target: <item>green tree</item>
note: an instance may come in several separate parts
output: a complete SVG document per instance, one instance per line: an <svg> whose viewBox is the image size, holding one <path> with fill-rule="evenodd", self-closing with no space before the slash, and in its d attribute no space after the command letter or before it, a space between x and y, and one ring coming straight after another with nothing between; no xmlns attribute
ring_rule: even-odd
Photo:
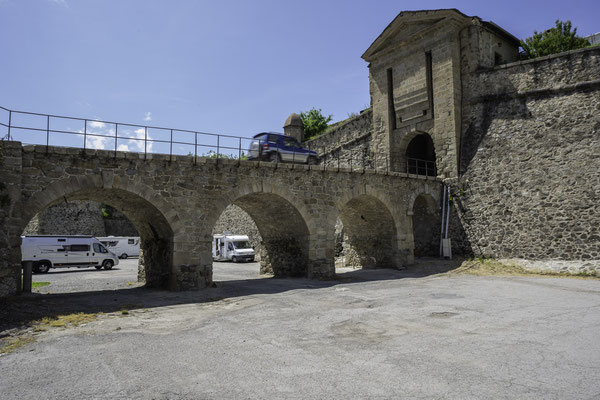
<svg viewBox="0 0 600 400"><path fill-rule="evenodd" d="M329 123L332 119L332 114L326 117L322 114L322 110L318 108L318 110L313 107L312 109L306 112L301 112L300 117L302 120L304 127L304 141L315 137L323 133L327 128Z"/></svg>
<svg viewBox="0 0 600 400"><path fill-rule="evenodd" d="M533 36L521 41L521 46L523 50L523 55L529 59L581 48L591 45L587 40L576 35L578 28L574 28L571 32L572 25L570 20L564 22L556 19L556 26L541 33L535 31Z"/></svg>

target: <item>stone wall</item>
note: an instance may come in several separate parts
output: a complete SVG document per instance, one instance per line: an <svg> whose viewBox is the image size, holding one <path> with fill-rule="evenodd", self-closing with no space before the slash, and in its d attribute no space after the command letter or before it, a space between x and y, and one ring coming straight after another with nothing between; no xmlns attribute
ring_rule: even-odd
<svg viewBox="0 0 600 400"><path fill-rule="evenodd" d="M454 200L454 227L464 231L464 236L455 233L456 247L478 256L526 260L550 260L540 265L553 269L551 260L574 262L569 266L559 263L563 269L600 272L600 48L590 48L528 61L514 63L463 75L463 108L460 180L451 182Z"/></svg>
<svg viewBox="0 0 600 400"><path fill-rule="evenodd" d="M135 227L123 213L109 206L105 205L103 206L109 210L109 215L104 215L102 217L105 230L107 236L139 236L139 235Z"/></svg>
<svg viewBox="0 0 600 400"><path fill-rule="evenodd" d="M0 142L0 260L0 298L16 293L21 291L20 282L21 261L20 254L21 233L23 229L22 218L21 184L22 168L21 144L17 142Z"/></svg>
<svg viewBox="0 0 600 400"><path fill-rule="evenodd" d="M79 201L75 200L67 203L62 202L44 209L33 217L24 230L23 234L30 235L92 235L97 237L112 236L140 236L134 226L123 213L113 208L94 201ZM103 215L102 207L109 210L109 215Z"/></svg>
<svg viewBox="0 0 600 400"><path fill-rule="evenodd" d="M42 235L90 235L102 237L107 235L101 211L101 204L97 202L79 201L71 201L48 207L36 215L28 224L24 231L24 234L33 235L37 234Z"/></svg>
<svg viewBox="0 0 600 400"><path fill-rule="evenodd" d="M374 162L371 148L372 136L372 110L368 109L363 111L358 115L333 125L323 134L313 139L303 142L306 147L317 152L319 156L320 165L324 165L328 167L332 167L357 168L374 168Z"/></svg>

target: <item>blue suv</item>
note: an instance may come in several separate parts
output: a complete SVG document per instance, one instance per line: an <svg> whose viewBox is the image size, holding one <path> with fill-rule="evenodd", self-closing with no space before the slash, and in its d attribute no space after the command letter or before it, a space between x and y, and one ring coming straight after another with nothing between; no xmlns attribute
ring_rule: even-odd
<svg viewBox="0 0 600 400"><path fill-rule="evenodd" d="M304 163L314 165L318 163L318 157L316 152L311 150L305 149L295 138L281 134L272 132L263 132L254 136L249 148L248 157L249 160L257 160L275 162L291 162Z"/></svg>

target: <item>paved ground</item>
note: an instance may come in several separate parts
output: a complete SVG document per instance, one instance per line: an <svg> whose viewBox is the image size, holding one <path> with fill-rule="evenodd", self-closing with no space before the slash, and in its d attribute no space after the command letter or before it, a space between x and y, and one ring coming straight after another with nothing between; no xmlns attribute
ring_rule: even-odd
<svg viewBox="0 0 600 400"><path fill-rule="evenodd" d="M123 289L137 285L138 258L129 258L124 260L119 260L119 264L114 266L112 270L97 270L94 268L61 268L51 269L47 274L33 274L33 282L50 282L51 285L34 288L34 291L40 293L70 293L74 292L106 290Z"/></svg>
<svg viewBox="0 0 600 400"><path fill-rule="evenodd" d="M411 271L349 271L337 281L322 282L299 279L256 279L256 264L216 263L215 279L220 281L217 288L191 293L169 293L139 288L93 292L85 294L37 295L17 301L9 307L57 309L63 311L104 311L97 321L78 327L50 330L37 334L36 341L0 358L0 398L5 399L141 398L145 399L250 398L325 398L600 399L600 281L537 277L483 277L463 275L424 275ZM132 311L124 316L117 311L127 302Z"/></svg>

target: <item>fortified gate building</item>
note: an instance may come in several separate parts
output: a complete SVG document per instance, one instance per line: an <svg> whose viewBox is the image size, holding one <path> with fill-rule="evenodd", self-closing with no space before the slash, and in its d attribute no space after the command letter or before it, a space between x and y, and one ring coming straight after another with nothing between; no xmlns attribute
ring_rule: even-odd
<svg viewBox="0 0 600 400"><path fill-rule="evenodd" d="M494 23L465 15L455 9L401 12L385 29L361 57L369 63L371 108L337 126L327 134L306 143L321 154L326 165L366 164L403 173L438 176L451 191L450 233L453 254L506 259L528 268L580 272L600 271L600 52L599 46L519 62L519 40ZM441 194L433 208L419 198L409 212L413 223L415 255L438 255L442 202Z"/></svg>

